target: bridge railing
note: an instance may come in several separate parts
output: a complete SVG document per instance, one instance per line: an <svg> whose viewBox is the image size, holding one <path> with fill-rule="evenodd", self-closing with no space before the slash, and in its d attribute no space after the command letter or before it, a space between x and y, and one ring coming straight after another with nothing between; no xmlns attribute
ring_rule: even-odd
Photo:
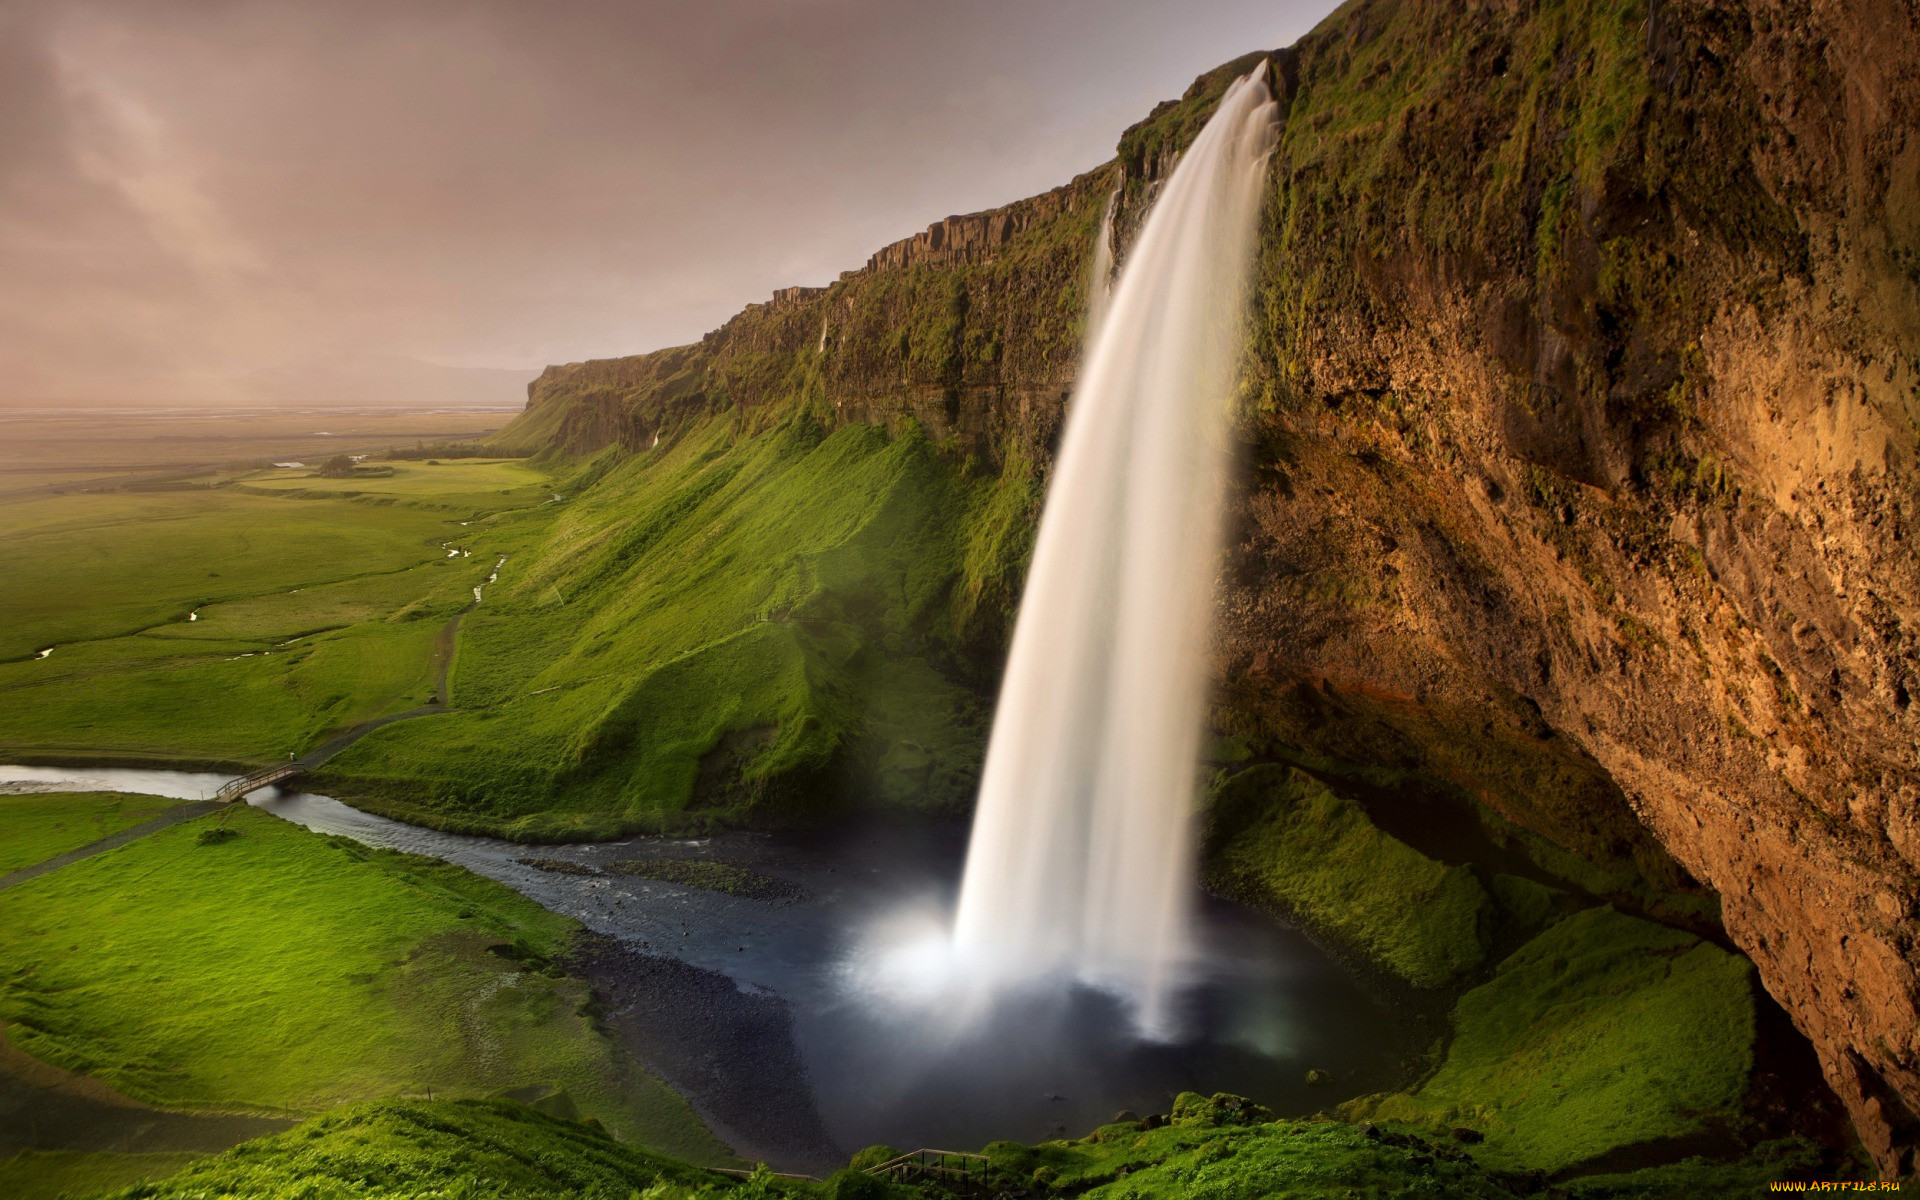
<svg viewBox="0 0 1920 1200"><path fill-rule="evenodd" d="M972 1153L922 1148L869 1168L867 1174L902 1183L929 1182L972 1195L985 1187L990 1161L986 1156Z"/></svg>
<svg viewBox="0 0 1920 1200"><path fill-rule="evenodd" d="M260 769L231 781L221 787L214 798L222 802L231 802L242 798L252 792L271 785L299 773L302 768L290 763Z"/></svg>

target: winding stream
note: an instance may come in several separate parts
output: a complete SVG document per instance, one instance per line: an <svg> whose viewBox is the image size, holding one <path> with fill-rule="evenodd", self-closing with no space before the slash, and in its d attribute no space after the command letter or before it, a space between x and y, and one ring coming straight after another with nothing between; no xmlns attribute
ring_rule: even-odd
<svg viewBox="0 0 1920 1200"><path fill-rule="evenodd" d="M1199 955L1178 993L1188 1033L1173 1043L1143 1041L1115 998L1093 990L1039 992L1002 1005L985 1025L959 1031L867 989L868 972L854 969L884 924L944 921L958 884L968 831L962 820L873 820L807 834L753 834L537 847L425 829L362 812L324 795L269 789L250 798L254 807L322 833L453 862L489 877L611 939L585 958L584 971L607 999L610 1024L635 1054L678 1088L743 1156L791 1169L829 1171L868 1143L969 1149L1000 1138L1034 1141L1083 1132L1125 1110L1163 1113L1178 1090L1234 1091L1296 1115L1399 1083L1408 1047L1406 1025L1299 932L1262 914L1204 897L1196 899ZM230 779L227 775L138 769L0 766L0 790L115 790L202 800ZM769 901L605 871L612 863L636 858L701 860L741 866L776 882L785 894ZM1332 1084L1308 1085L1310 1067L1332 1073Z"/></svg>

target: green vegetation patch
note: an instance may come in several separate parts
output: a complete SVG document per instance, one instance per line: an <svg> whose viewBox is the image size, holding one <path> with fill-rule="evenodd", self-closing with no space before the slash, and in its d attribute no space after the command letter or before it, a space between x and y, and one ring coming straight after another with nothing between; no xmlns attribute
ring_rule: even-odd
<svg viewBox="0 0 1920 1200"><path fill-rule="evenodd" d="M246 477L241 485L247 489L306 498L378 498L411 505L459 511L520 507L550 500L547 473L521 460L463 458L455 461L397 461L365 466L345 477L327 475L325 468L313 472L269 471Z"/></svg>
<svg viewBox="0 0 1920 1200"><path fill-rule="evenodd" d="M1560 920L1500 965L1493 979L1465 994L1454 1009L1454 1039L1438 1072L1412 1094L1364 1099L1346 1111L1384 1121L1471 1127L1486 1138L1476 1153L1491 1166L1552 1171L1571 1166L1615 1148L1690 1133L1737 1116L1753 1064L1755 1017L1750 963L1688 934L1599 907Z"/></svg>
<svg viewBox="0 0 1920 1200"><path fill-rule="evenodd" d="M560 1120L504 1100L424 1101L388 1100L327 1113L296 1128L199 1161L169 1179L130 1188L119 1194L126 1200L201 1200L208 1197L247 1197L262 1200L414 1200L421 1197L458 1197L464 1200L542 1200L562 1196L584 1200L620 1200L643 1195L651 1200L674 1200L711 1195L774 1196L796 1191L774 1179L738 1181L636 1150L587 1125Z"/></svg>
<svg viewBox="0 0 1920 1200"><path fill-rule="evenodd" d="M1830 1157L1804 1138L1795 1137L1762 1143L1737 1162L1721 1163L1695 1157L1677 1162L1630 1172L1572 1178L1564 1183L1565 1193L1576 1200L1645 1200L1650 1197L1671 1197L1675 1200L1740 1200L1769 1193L1775 1182L1873 1178L1875 1168L1861 1160L1836 1169Z"/></svg>
<svg viewBox="0 0 1920 1200"><path fill-rule="evenodd" d="M1441 987L1484 962L1494 905L1468 868L1437 863L1376 828L1361 808L1295 768L1262 764L1224 778L1214 788L1211 803L1209 867L1216 886L1254 901L1276 904L1344 941L1384 969L1419 987Z"/></svg>
<svg viewBox="0 0 1920 1200"><path fill-rule="evenodd" d="M830 433L800 415L768 431L743 437L722 419L689 429L659 452L599 460L584 471L598 480L568 501L539 545L527 549L481 608L464 619L453 679L454 713L383 728L327 765L323 783L404 820L545 842L685 829L715 822L804 820L831 803L865 802L930 807L963 805L973 794L983 720L955 650L985 626L999 627L1019 488L957 471L922 434L851 425Z"/></svg>
<svg viewBox="0 0 1920 1200"><path fill-rule="evenodd" d="M0 1162L0 1194L15 1200L56 1200L63 1197L88 1196L174 1175L201 1156L191 1152L116 1153L104 1151L28 1150Z"/></svg>
<svg viewBox="0 0 1920 1200"><path fill-rule="evenodd" d="M29 793L17 795L0 795L0 874L40 863L150 819L179 806L183 802L172 798L120 793Z"/></svg>
<svg viewBox="0 0 1920 1200"><path fill-rule="evenodd" d="M1003 1141L987 1147L995 1184L1005 1194L1043 1194L1123 1200L1158 1198L1249 1200L1258 1197L1359 1197L1363 1198L1569 1196L1587 1200L1639 1200L1646 1197L1731 1198L1758 1195L1771 1181L1834 1178L1835 1166L1818 1148L1799 1138L1764 1143L1735 1162L1717 1163L1698 1158L1624 1173L1549 1181L1540 1171L1514 1172L1485 1160L1473 1143L1444 1132L1387 1128L1318 1118L1306 1121L1247 1120L1243 1115L1258 1108L1230 1095L1201 1099L1188 1093L1177 1100L1174 1118L1110 1124L1081 1139L1024 1146ZM1838 1173L1850 1177L1869 1175L1871 1169L1856 1163Z"/></svg>
<svg viewBox="0 0 1920 1200"><path fill-rule="evenodd" d="M456 866L324 838L245 806L176 826L0 893L0 1015L14 1044L55 1065L92 1074L134 1098L162 1105L300 1112L393 1094L480 1095L528 1087L594 1116L625 1136L708 1162L727 1157L678 1095L634 1065L590 1024L587 986L551 965L568 947L575 924ZM239 836L202 842L203 830L224 827Z"/></svg>
<svg viewBox="0 0 1920 1200"><path fill-rule="evenodd" d="M1516 1193L1449 1140L1390 1134L1333 1121L1216 1124L1202 1119L1147 1129L1133 1122L1104 1126L1085 1139L1028 1147L1002 1142L986 1148L996 1170L1008 1186L1023 1184L1056 1194L1116 1199L1178 1196L1190 1200L1241 1200L1254 1197L1390 1197L1427 1196L1509 1198Z"/></svg>

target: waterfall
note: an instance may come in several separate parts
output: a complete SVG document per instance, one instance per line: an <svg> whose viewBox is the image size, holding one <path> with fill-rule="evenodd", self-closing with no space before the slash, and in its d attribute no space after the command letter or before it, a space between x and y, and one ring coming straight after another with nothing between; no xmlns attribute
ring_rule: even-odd
<svg viewBox="0 0 1920 1200"><path fill-rule="evenodd" d="M1228 477L1230 418L1260 198L1276 133L1276 110L1262 67L1232 85L1167 182L1094 324L1044 510L990 741L952 936L956 962L972 985L996 988L1071 977L1115 992L1129 1002L1144 1032L1169 1032L1169 991L1186 945L1194 857L1192 815L1208 683L1206 655Z"/></svg>
<svg viewBox="0 0 1920 1200"><path fill-rule="evenodd" d="M1109 196L1103 211L1093 252L1089 275L1089 301L1086 328L1086 341L1090 345L1096 337L1103 322L1112 293L1113 282L1112 224L1120 193L1118 189Z"/></svg>

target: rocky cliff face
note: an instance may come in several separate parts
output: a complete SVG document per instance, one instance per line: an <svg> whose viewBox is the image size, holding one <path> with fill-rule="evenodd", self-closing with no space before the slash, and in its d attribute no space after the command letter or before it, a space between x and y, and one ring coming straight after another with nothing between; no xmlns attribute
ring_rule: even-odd
<svg viewBox="0 0 1920 1200"><path fill-rule="evenodd" d="M1920 563L1912 546L1920 396L1920 15L1900 0L1476 0L1359 0L1271 64L1287 120L1266 221L1245 397L1250 464L1221 625L1222 727L1245 738L1447 779L1513 827L1596 862L1630 863L1655 890L1702 882L1721 895L1725 928L1819 1052L1826 1074L1885 1172L1913 1172L1920 1106L1920 762L1916 761ZM641 449L699 414L733 410L745 426L799 404L827 423L917 421L954 453L1006 471L1042 470L1074 367L1088 246L1107 196L1120 188L1122 236L1226 82L1259 59L1224 66L1125 135L1115 163L1021 206L942 223L835 282L751 308L693 348L548 370L509 439L583 452L612 442Z"/></svg>
<svg viewBox="0 0 1920 1200"><path fill-rule="evenodd" d="M1088 253L1118 172L1111 167L1083 175L1062 188L991 212L946 218L919 234L884 248L830 286L781 289L769 302L754 304L694 345L640 356L550 367L529 386L529 412L501 439L583 453L611 444L644 450L659 431L714 412L736 411L747 428L797 403L811 406L825 423L915 421L932 437L996 463L1010 454L1028 462L1044 456L1071 384L1085 314Z"/></svg>

